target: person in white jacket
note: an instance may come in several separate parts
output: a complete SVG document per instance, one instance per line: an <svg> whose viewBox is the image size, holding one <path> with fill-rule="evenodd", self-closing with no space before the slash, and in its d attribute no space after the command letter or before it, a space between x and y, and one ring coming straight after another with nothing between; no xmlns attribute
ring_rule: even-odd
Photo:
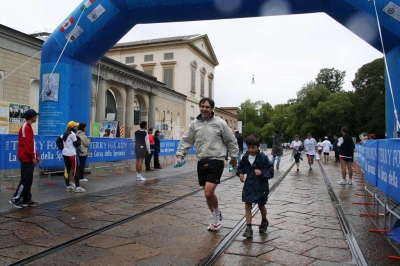
<svg viewBox="0 0 400 266"><path fill-rule="evenodd" d="M235 167L237 163L236 160L239 150L237 141L232 131L224 120L215 116L213 111L215 104L213 100L209 98L204 98L199 101L200 114L190 125L185 132L177 149L177 163L181 163L182 158L186 155L189 149L196 143L196 154L198 158L198 163L197 168L199 185L203 187L206 200L208 206L213 215L213 219L211 223L208 227L209 230L219 230L222 225L222 215L218 207L218 199L214 192L220 181L224 168L224 162L227 152L231 158L230 164Z"/></svg>

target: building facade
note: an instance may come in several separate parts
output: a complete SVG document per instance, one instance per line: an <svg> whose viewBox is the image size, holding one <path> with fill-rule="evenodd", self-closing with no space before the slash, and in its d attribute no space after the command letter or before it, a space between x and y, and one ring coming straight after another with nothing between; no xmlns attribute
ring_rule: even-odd
<svg viewBox="0 0 400 266"><path fill-rule="evenodd" d="M141 121L148 121L150 125L157 125L156 121L160 122L158 126L162 132L162 136L168 139L179 138L186 115L186 96L178 92L166 88L164 83L160 82L153 76L109 58L104 57L93 66L92 72L91 101L87 106L91 111L91 123L99 123L107 118L109 114L113 114L115 119L124 126L125 137L132 137L134 130L138 129ZM27 105L38 110L41 92L39 88L40 64L40 54L43 40L34 37L7 27L0 24L0 102ZM9 133L17 133L21 124L13 123L0 119L0 129L6 127L10 129ZM33 124L35 132L38 132L37 123ZM148 110L154 110L151 114ZM0 106L5 111L5 107Z"/></svg>
<svg viewBox="0 0 400 266"><path fill-rule="evenodd" d="M226 121L228 125L232 130L234 132L235 130L239 130L238 127L238 123L237 116L239 108L237 107L222 107L218 108L215 108L214 111L214 115L219 117Z"/></svg>
<svg viewBox="0 0 400 266"><path fill-rule="evenodd" d="M182 120L184 128L199 114L198 104L201 98L207 97L214 98L214 75L215 67L219 64L207 35L189 35L176 37L121 43L117 44L105 55L115 60L154 76L159 80L166 84L167 88L182 94L186 96L185 110L185 116ZM154 106L150 111L150 115L155 111L154 118L155 124L149 124L152 126L162 123L164 118L168 121L172 118L172 125L177 125L175 117L176 112L172 112L171 116L166 115L170 113L171 106L167 107L160 106L157 111Z"/></svg>

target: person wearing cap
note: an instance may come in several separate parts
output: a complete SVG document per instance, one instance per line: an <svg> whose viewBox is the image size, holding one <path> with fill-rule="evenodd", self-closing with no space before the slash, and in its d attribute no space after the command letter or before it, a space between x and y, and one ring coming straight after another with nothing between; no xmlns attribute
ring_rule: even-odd
<svg viewBox="0 0 400 266"><path fill-rule="evenodd" d="M183 158L192 146L196 143L196 155L198 159L197 166L197 170L199 185L203 187L206 202L213 217L212 221L207 228L210 230L219 230L222 226L222 215L218 203L218 199L215 194L215 190L220 181L225 165L225 157L228 150L231 159L229 163L234 167L237 165L237 157L239 150L236 139L231 129L224 120L216 116L213 111L216 103L210 98L204 97L199 102L200 114L192 121L182 137L178 147L176 155L176 162L180 164Z"/></svg>
<svg viewBox="0 0 400 266"><path fill-rule="evenodd" d="M159 161L160 145L160 138L159 140L160 131L158 130L155 131L154 139L155 143L154 154L154 169L162 169L162 168Z"/></svg>
<svg viewBox="0 0 400 266"><path fill-rule="evenodd" d="M309 133L307 134L307 138L304 142L304 146L305 150L308 160L309 167L309 171L312 171L312 166L313 164L316 151L317 143L315 139L313 138L312 137L311 133Z"/></svg>
<svg viewBox="0 0 400 266"><path fill-rule="evenodd" d="M243 148L243 143L244 143L243 139L238 130L235 130L235 135L238 145L239 151L237 159L237 165L239 165L243 152L244 146Z"/></svg>
<svg viewBox="0 0 400 266"><path fill-rule="evenodd" d="M67 130L60 136L63 140L63 144L64 148L63 147L62 153L64 160L66 171L67 176L65 181L66 183L66 187L65 191L68 192L68 191L72 192L73 191L77 193L85 192L86 190L81 187L80 188L79 177L76 173L77 165L77 148L79 148L81 144L80 138L76 134L76 128L80 124L74 121L70 121L67 125Z"/></svg>
<svg viewBox="0 0 400 266"><path fill-rule="evenodd" d="M322 144L323 145L323 149L324 159L326 163L328 163L329 155L331 147L331 142L329 141L327 136L326 135Z"/></svg>
<svg viewBox="0 0 400 266"><path fill-rule="evenodd" d="M147 153L145 159L145 163L146 171L153 171L150 166L151 160L154 153L155 145L155 140L153 134L152 136L153 130L154 129L150 128L148 130L148 136L150 147L150 153Z"/></svg>
<svg viewBox="0 0 400 266"><path fill-rule="evenodd" d="M25 111L25 120L26 120L19 130L18 141L18 159L21 164L21 179L19 183L16 191L13 196L9 202L11 204L16 208L31 207L35 207L40 204L32 200L31 188L33 180L34 167L42 162L35 146L34 136L34 132L31 125L37 121L37 118L40 114L33 109L29 109Z"/></svg>

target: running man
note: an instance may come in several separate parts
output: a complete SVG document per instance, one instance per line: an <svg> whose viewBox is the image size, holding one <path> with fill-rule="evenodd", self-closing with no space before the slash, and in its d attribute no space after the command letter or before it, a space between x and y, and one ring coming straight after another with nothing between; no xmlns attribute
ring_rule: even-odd
<svg viewBox="0 0 400 266"><path fill-rule="evenodd" d="M197 169L199 185L203 187L207 204L213 216L213 220L208 227L209 230L219 230L222 226L222 215L218 205L218 198L214 193L216 188L220 181L224 168L224 162L228 151L231 158L230 164L234 167L237 165L237 158L239 150L237 141L232 131L224 120L215 116L213 111L215 104L211 98L202 98L199 103L200 113L190 125L185 132L179 145L176 154L177 158L176 162L180 163L182 159L190 148L196 143L196 153L198 160Z"/></svg>
<svg viewBox="0 0 400 266"><path fill-rule="evenodd" d="M315 153L316 155L317 144L316 140L313 138L312 137L311 133L309 133L307 134L307 138L304 142L305 151L308 159L309 169L309 171L312 171L312 166L314 161Z"/></svg>

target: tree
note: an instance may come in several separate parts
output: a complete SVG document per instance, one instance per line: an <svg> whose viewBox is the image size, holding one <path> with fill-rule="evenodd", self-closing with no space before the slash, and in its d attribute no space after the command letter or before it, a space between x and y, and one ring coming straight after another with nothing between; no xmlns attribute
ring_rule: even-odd
<svg viewBox="0 0 400 266"><path fill-rule="evenodd" d="M364 65L358 70L352 83L352 84L355 89L354 94L350 96L354 104L355 120L357 134L364 132L373 133L379 138L385 138L386 127L385 122L385 66L383 57Z"/></svg>
<svg viewBox="0 0 400 266"><path fill-rule="evenodd" d="M344 83L344 79L346 75L346 71L342 71L332 68L330 69L326 68L322 68L315 79L317 84L319 84L325 86L329 91L333 93L341 91L342 87Z"/></svg>

